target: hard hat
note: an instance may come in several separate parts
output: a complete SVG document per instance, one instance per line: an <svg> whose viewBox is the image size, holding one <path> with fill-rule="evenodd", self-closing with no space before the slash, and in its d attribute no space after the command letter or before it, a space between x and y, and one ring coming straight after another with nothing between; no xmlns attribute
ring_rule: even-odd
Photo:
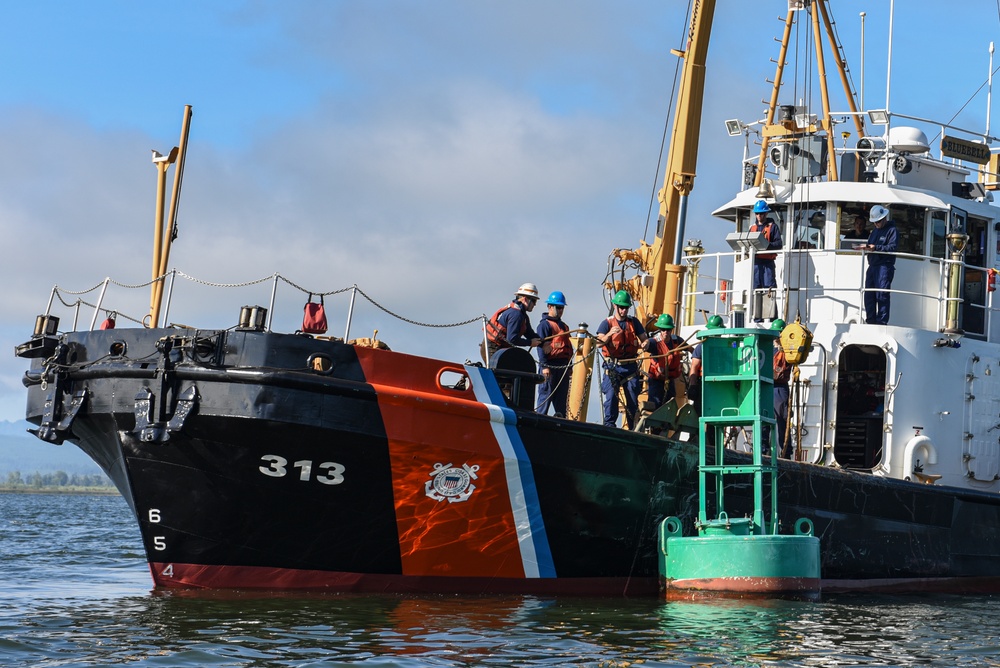
<svg viewBox="0 0 1000 668"><path fill-rule="evenodd" d="M765 200L761 199L756 202L753 208L753 213L766 213L771 211L771 209Z"/></svg>
<svg viewBox="0 0 1000 668"><path fill-rule="evenodd" d="M674 323L673 319L671 315L666 313L660 315L655 323L655 327L662 330L670 329L674 329Z"/></svg>
<svg viewBox="0 0 1000 668"><path fill-rule="evenodd" d="M632 300L630 296L627 292L623 290L619 290L614 296L611 301L615 305L623 307L630 307L632 304Z"/></svg>
<svg viewBox="0 0 1000 668"><path fill-rule="evenodd" d="M889 210L885 207L880 205L876 205L871 208L870 214L870 222L875 222L880 221L884 219L889 215Z"/></svg>
<svg viewBox="0 0 1000 668"><path fill-rule="evenodd" d="M537 300L539 295L536 285L532 283L525 283L520 286L515 294L517 296L525 296Z"/></svg>
<svg viewBox="0 0 1000 668"><path fill-rule="evenodd" d="M783 330L785 326L785 322L781 318L775 319L772 323L770 329L779 331Z"/></svg>
<svg viewBox="0 0 1000 668"><path fill-rule="evenodd" d="M723 328L723 321L721 316L717 315L713 315L708 319L707 323L707 327L712 329L719 328Z"/></svg>
<svg viewBox="0 0 1000 668"><path fill-rule="evenodd" d="M547 305L564 306L565 308L566 304L564 293L560 291L552 291L546 301Z"/></svg>

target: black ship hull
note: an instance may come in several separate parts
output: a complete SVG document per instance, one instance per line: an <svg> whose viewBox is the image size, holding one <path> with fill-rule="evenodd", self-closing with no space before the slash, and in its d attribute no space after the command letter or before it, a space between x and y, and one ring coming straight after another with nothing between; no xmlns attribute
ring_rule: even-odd
<svg viewBox="0 0 1000 668"><path fill-rule="evenodd" d="M44 339L22 351L36 360L25 381L29 388L27 415L44 441L74 441L108 473L132 507L139 524L153 580L157 587L217 587L404 592L654 594L658 588L657 525L669 515L691 525L698 509L696 444L536 415L518 400L520 384L530 388L530 366L495 371L306 337L255 331L134 330L82 332ZM1000 497L783 460L779 480L779 500L785 519L809 518L821 543L823 589L1000 591ZM727 508L750 512L749 488L727 489Z"/></svg>

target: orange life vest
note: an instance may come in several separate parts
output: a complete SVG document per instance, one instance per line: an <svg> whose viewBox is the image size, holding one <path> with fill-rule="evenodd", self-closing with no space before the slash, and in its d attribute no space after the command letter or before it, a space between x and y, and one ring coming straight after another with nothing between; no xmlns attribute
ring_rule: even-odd
<svg viewBox="0 0 1000 668"><path fill-rule="evenodd" d="M639 349L639 342L637 334L631 319L626 317L625 323L625 327L616 334L611 336L605 345L606 355L613 359L631 359L636 357ZM618 322L614 317L610 317L606 320L611 328L618 326Z"/></svg>
<svg viewBox="0 0 1000 668"><path fill-rule="evenodd" d="M773 222L765 224L763 229L759 226L757 222L754 222L747 231L754 232L763 231L765 239L769 242L769 246L773 241L773 231L777 225ZM763 260L773 260L777 257L776 253L757 253L755 258Z"/></svg>
<svg viewBox="0 0 1000 668"><path fill-rule="evenodd" d="M669 352L681 344L681 340L669 334L666 338L654 337L656 348L655 356L651 358L648 373L649 378L656 380L668 379L672 380L678 378L681 372L681 363L680 354Z"/></svg>
<svg viewBox="0 0 1000 668"><path fill-rule="evenodd" d="M572 349L569 334L569 326L548 318L547 322L550 329L550 336L555 337L543 343L543 350L547 358L555 360L565 360L572 356Z"/></svg>
<svg viewBox="0 0 1000 668"><path fill-rule="evenodd" d="M773 360L773 379L775 385L788 385L791 373L791 367L787 362L783 351L780 347L775 349Z"/></svg>
<svg viewBox="0 0 1000 668"><path fill-rule="evenodd" d="M490 319L487 328L487 337L490 342L495 344L500 348L508 348L513 346L508 340L506 325L502 324L499 320L500 315L510 308L520 308L514 302L499 309ZM521 331L515 335L523 335L527 331L528 325L528 318L522 320Z"/></svg>

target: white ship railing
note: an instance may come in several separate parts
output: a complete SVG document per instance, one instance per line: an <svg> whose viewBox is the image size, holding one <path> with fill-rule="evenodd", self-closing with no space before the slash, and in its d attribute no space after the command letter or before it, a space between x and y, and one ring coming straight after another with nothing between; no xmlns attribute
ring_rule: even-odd
<svg viewBox="0 0 1000 668"><path fill-rule="evenodd" d="M815 305L820 300L837 300L846 305L856 322L863 322L864 294L869 291L864 284L868 252L827 249L791 249L777 252L776 267L793 267L789 272L793 281L779 279L776 291L778 317L785 317L785 305L789 306L788 317L794 319L797 307L803 311L802 321L815 322L819 320L809 316L814 310L823 311ZM979 273L984 292L982 304L965 301L964 296L950 297L948 291L949 271L956 261L908 253L896 253L896 277L888 292L894 296L911 298L927 305L918 309L901 309L898 297L893 304L890 324L942 331L947 324L949 303L958 302L968 321L970 312L982 310L983 330L971 334L991 339L993 314L999 311L993 305L993 292L987 289L990 269L961 263L963 286L969 274ZM736 263L739 251L699 255L696 259L698 279L694 290L684 292L681 304L695 303L695 311L685 323L698 326L711 314L729 315L735 302L749 308L752 265L748 258ZM850 282L837 278L838 283L814 286L810 280L798 281L794 265L809 260L817 260L816 264L832 268L837 257L852 256L859 258L857 274ZM911 288L906 282L906 275L924 278L922 288ZM924 316L933 313L931 328L924 324Z"/></svg>

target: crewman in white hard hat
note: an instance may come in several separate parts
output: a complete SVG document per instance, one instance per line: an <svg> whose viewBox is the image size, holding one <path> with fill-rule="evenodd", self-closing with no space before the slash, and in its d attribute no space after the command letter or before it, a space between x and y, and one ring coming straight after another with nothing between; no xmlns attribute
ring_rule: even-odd
<svg viewBox="0 0 1000 668"><path fill-rule="evenodd" d="M542 341L532 328L528 315L539 300L539 291L534 283L523 283L517 290L511 303L502 307L491 317L486 326L488 346L487 363L498 350L515 346L538 347Z"/></svg>
<svg viewBox="0 0 1000 668"><path fill-rule="evenodd" d="M890 217L890 210L881 205L876 205L871 208L869 219L875 226L866 243L857 247L867 251L868 267L866 271L864 300L865 310L865 321L869 324L888 324L890 307L890 288L894 276L895 254L898 248L898 232Z"/></svg>

